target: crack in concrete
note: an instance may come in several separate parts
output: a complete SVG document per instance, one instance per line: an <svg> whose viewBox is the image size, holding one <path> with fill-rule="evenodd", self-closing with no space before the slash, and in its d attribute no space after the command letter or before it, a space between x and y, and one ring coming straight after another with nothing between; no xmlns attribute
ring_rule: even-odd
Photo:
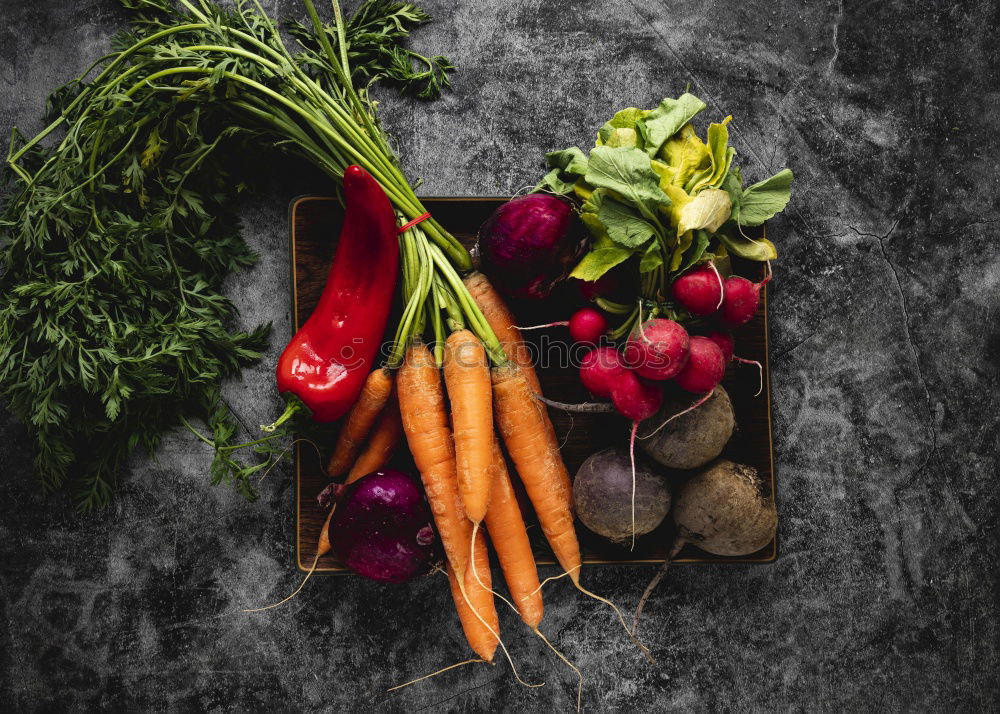
<svg viewBox="0 0 1000 714"><path fill-rule="evenodd" d="M933 459L941 469L937 432L935 425L933 402L929 389L920 364L920 358L911 334L910 325L910 316L905 296L897 269L889 256L884 243L898 227L901 219L897 219L883 237L876 234L865 234L853 228L858 234L874 238L878 243L882 257L891 271L899 298L904 320L904 333L908 347L914 360L917 378L924 392L927 411L927 428L930 433L931 441L931 448L924 461L916 470L917 473L922 472Z"/></svg>
<svg viewBox="0 0 1000 714"><path fill-rule="evenodd" d="M665 47L692 79L705 90L701 93L707 96L710 102L721 115L729 114L722 107L707 84L696 75L687 65L680 54L672 47L665 36L654 24L652 20L643 15L635 0L627 0L635 13L662 41ZM754 158L760 166L766 169L767 165L757 153L744 134L738 127L735 120L730 122L728 127L731 134L738 136L746 147L748 154Z"/></svg>
<svg viewBox="0 0 1000 714"><path fill-rule="evenodd" d="M844 16L844 4L843 0L839 0L838 5L838 12L834 22L832 34L832 41L833 53L831 58L828 63L825 74L828 76L832 74L834 70L836 61L839 57L840 50L839 45L839 28Z"/></svg>

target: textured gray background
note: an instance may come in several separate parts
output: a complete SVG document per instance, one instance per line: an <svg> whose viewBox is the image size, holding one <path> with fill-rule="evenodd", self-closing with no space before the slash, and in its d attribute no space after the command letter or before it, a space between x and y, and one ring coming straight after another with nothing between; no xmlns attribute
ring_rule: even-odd
<svg viewBox="0 0 1000 714"><path fill-rule="evenodd" d="M998 321L1000 278L997 202L998 9L993 2L792 2L788 0L611 0L571 3L546 0L427 2L437 21L416 36L415 45L451 56L459 68L452 94L432 105L387 99L382 116L400 141L410 176L424 176L423 195L504 195L536 180L543 151L589 142L596 127L620 106L650 106L690 84L716 119L733 112L732 138L749 179L756 180L787 164L796 174L793 204L769 229L781 253L771 296L775 439L779 465L781 557L774 565L678 567L650 603L645 636L660 664L647 666L603 607L556 583L548 590L545 629L585 674L587 710L995 709L997 705ZM208 453L191 437L178 431L154 461L137 458L114 506L96 518L78 518L59 500L39 502L23 428L0 410L0 685L7 706L245 709L571 710L575 679L505 611L506 639L528 679L547 681L543 689L522 689L505 666L460 669L391 695L385 688L468 656L443 578L391 589L350 577L318 579L286 608L248 617L238 609L275 600L293 588L293 484L289 472L271 474L256 505L207 484ZM37 130L44 94L101 54L121 18L113 0L0 0L0 136L14 124ZM232 279L231 292L248 322L275 321L274 350L228 393L250 423L267 422L277 410L270 369L289 322L285 212L292 194L326 190L309 176L291 176L246 205L247 238L264 256L258 267ZM652 569L605 569L587 575L592 589L632 607ZM264 3L281 14L300 12L296 0Z"/></svg>

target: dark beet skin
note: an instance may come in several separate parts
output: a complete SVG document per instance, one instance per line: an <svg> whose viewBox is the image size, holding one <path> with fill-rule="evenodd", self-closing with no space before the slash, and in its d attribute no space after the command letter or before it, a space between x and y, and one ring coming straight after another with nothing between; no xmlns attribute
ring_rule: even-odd
<svg viewBox="0 0 1000 714"><path fill-rule="evenodd" d="M550 194L538 193L518 197L500 206L481 227L479 234L479 250L484 263L484 270L499 289L510 297L529 299L542 299L548 296L554 285L565 278L581 256L585 241L573 208L570 202Z"/></svg>
<svg viewBox="0 0 1000 714"><path fill-rule="evenodd" d="M363 576L384 582L401 583L426 572L436 552L437 536L433 529L431 512L422 490L413 478L399 471L387 470L368 474L347 488L338 500L329 530L330 541L337 556L349 569Z"/></svg>

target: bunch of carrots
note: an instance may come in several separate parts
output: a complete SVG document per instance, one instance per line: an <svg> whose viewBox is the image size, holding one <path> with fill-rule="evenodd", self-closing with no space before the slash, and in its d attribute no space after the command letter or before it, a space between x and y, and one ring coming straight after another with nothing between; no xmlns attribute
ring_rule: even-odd
<svg viewBox="0 0 1000 714"><path fill-rule="evenodd" d="M347 473L347 484L385 464L404 434L425 489L445 556L450 588L468 644L480 659L492 663L498 645L510 659L501 639L483 525L490 538L516 610L526 625L578 674L578 702L583 682L579 671L557 651L539 629L544 610L537 567L501 444L507 451L531 501L543 533L564 572L581 592L616 607L580 584L581 554L573 522L571 484L545 404L536 399L542 388L512 314L485 276L474 272L461 281L461 289L453 295L460 304L464 295L472 300L461 310L448 310L450 332L440 350L432 350L418 337L422 326L418 321L405 349L393 352L386 367L372 372L359 399L347 417L327 470L332 478ZM431 311L448 304L450 299L429 301ZM404 297L414 297L404 278ZM632 640L648 654L621 619ZM462 313L473 326L471 330L462 325Z"/></svg>
<svg viewBox="0 0 1000 714"><path fill-rule="evenodd" d="M447 574L462 626L472 650L481 658L491 662L501 640L483 526L490 537L515 606L524 622L537 633L544 611L538 574L525 524L501 447L502 440L524 485L545 534L562 568L579 588L580 550L573 523L570 477L560 455L556 435L543 404L536 399L541 387L512 314L484 275L474 272L462 282L500 351L490 351L478 335L458 323L455 312L449 313L450 332L438 357L418 338L410 339L396 371L381 367L368 376L362 395L347 416L326 472L334 479L346 473L345 484L385 465L404 435L423 482L447 561Z"/></svg>

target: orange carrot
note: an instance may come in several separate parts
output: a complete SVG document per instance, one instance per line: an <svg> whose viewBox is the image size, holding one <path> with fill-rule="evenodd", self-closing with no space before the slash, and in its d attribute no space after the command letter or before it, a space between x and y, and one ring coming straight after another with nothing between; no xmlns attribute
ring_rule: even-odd
<svg viewBox="0 0 1000 714"><path fill-rule="evenodd" d="M370 373L358 399L348 414L341 429L338 440L327 466L327 474L331 479L346 473L354 462L378 416L387 402L392 391L393 381L391 373L384 369L377 369Z"/></svg>
<svg viewBox="0 0 1000 714"><path fill-rule="evenodd" d="M469 557L472 525L465 514L458 491L454 447L445 405L445 397L439 370L430 351L421 343L414 343L407 351L404 362L397 375L397 390L403 427L412 456L420 473L447 559L454 565L457 573L464 575Z"/></svg>
<svg viewBox="0 0 1000 714"><path fill-rule="evenodd" d="M368 445L358 458L345 480L345 484L350 484L364 476L383 467L393 455L402 437L402 426L398 403L395 399L390 399L389 403L384 408L374 428Z"/></svg>
<svg viewBox="0 0 1000 714"><path fill-rule="evenodd" d="M513 315L499 294L483 274L476 272L464 279L467 288L503 347L505 353L510 360L520 366L525 378L530 386L531 395L541 395L542 391L539 379L534 368L531 353L524 341L520 331L516 326ZM547 410L543 405L541 409L541 416L545 426L555 440L555 430ZM571 481L566 473L565 488L571 491Z"/></svg>
<svg viewBox="0 0 1000 714"><path fill-rule="evenodd" d="M493 425L491 379L486 352L480 340L469 330L462 329L454 332L448 337L445 346L443 368L446 388L450 403L459 491L466 514L473 523L480 523L485 516L490 496L491 481Z"/></svg>
<svg viewBox="0 0 1000 714"><path fill-rule="evenodd" d="M493 482L491 500L485 516L485 524L505 577L508 588L522 618L527 625L533 629L537 628L542 618L544 610L536 565L521 511L514 492L504 457L494 435L493 442Z"/></svg>
<svg viewBox="0 0 1000 714"><path fill-rule="evenodd" d="M574 527L571 506L570 480L553 431L546 428L544 419L545 409L535 398L524 372L515 364L510 363L493 369L493 391L496 423L535 510L544 533L558 561L574 583L578 585L581 562L580 550Z"/></svg>
<svg viewBox="0 0 1000 714"><path fill-rule="evenodd" d="M463 280L467 289L500 342L507 357L519 365L522 369L534 393L541 394L541 387L534 369L530 350L525 343L511 312L485 275L479 272L473 272Z"/></svg>
<svg viewBox="0 0 1000 714"><path fill-rule="evenodd" d="M471 574L471 568L465 579L465 589L468 601L464 597L458 582L455 570L450 562L447 565L447 572L452 593L464 632L473 651L488 662L492 662L498 643L499 622L492 595L488 553L482 532L477 534L474 557L476 562L475 567L482 585L475 581ZM479 612L486 624L477 617L475 612Z"/></svg>

